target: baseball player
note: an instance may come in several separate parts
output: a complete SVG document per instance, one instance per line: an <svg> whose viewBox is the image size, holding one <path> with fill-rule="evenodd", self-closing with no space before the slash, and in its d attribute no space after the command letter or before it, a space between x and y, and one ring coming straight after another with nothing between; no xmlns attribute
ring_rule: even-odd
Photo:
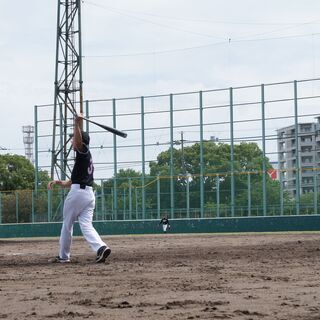
<svg viewBox="0 0 320 320"><path fill-rule="evenodd" d="M94 169L91 154L89 150L89 146L90 138L87 132L82 131L83 114L80 114L75 118L72 145L76 155L74 166L71 175L71 180L53 180L48 183L48 189L52 189L55 184L61 187L70 189L65 201L63 211L63 223L61 231L59 243L60 247L59 254L54 260L54 262L70 262L70 254L74 221L78 220L82 233L84 237L91 247L97 254L95 262L100 263L105 262L106 258L110 255L111 250L106 243L104 243L99 235L92 225L93 213L95 206L95 198L92 186L93 184L93 175Z"/></svg>
<svg viewBox="0 0 320 320"><path fill-rule="evenodd" d="M170 229L170 225L169 221L167 217L167 215L165 215L161 220L159 224L160 226L162 223L163 232L166 233L168 228Z"/></svg>

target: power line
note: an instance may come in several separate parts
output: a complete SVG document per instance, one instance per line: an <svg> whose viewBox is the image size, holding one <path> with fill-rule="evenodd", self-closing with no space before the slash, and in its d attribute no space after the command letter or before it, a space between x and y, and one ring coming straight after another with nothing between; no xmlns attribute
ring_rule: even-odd
<svg viewBox="0 0 320 320"><path fill-rule="evenodd" d="M223 41L196 46L171 49L155 51L150 51L131 53L116 54L102 55L84 55L83 58L104 58L125 57L143 56L152 55L157 55L168 54L172 53L192 50L208 48L209 47L224 45L232 43L254 42L263 41L290 39L308 37L312 36L312 37L320 35L320 33L307 33L309 34L296 35L277 37L267 38L245 39L234 40L230 38L230 39Z"/></svg>
<svg viewBox="0 0 320 320"><path fill-rule="evenodd" d="M133 14L141 15L159 18L178 21L194 22L205 23L217 24L244 25L263 25L261 26L270 25L276 25L297 26L301 26L307 24L315 24L319 22L318 18L316 21L306 22L266 22L258 21L260 22L246 21L241 21L219 20L199 19L189 18L185 18L168 16L150 13L146 12L136 11L125 9L117 8L110 6L98 4L91 1L87 1L84 3L94 6L98 7L112 10L116 10L120 12L125 12Z"/></svg>

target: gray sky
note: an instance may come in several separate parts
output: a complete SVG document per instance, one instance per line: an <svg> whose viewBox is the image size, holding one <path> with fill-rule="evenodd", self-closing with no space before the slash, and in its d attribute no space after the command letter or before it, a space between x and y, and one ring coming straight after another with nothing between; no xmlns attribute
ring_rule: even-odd
<svg viewBox="0 0 320 320"><path fill-rule="evenodd" d="M320 2L316 0L270 0L266 1L248 0L169 0L120 0L116 1L98 0L82 1L84 99L95 99L193 91L243 85L276 82L319 77L320 32ZM34 105L53 103L57 0L39 0L22 1L0 0L0 89L1 111L0 146L8 148L11 153L24 154L22 125L34 125Z"/></svg>

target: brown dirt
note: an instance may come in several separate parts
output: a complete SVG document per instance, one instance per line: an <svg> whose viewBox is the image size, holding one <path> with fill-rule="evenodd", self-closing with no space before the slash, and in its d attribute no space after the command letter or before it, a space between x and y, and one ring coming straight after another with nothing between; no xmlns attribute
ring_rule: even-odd
<svg viewBox="0 0 320 320"><path fill-rule="evenodd" d="M69 264L49 264L48 259L57 253L58 239L40 239L0 240L0 319L149 319L228 319L245 320L266 319L315 320L320 318L320 234L290 234L198 235L177 235L169 234L134 236L114 236L104 238L112 248L112 253L105 264L93 264L95 256L81 237L73 241L73 262Z"/></svg>

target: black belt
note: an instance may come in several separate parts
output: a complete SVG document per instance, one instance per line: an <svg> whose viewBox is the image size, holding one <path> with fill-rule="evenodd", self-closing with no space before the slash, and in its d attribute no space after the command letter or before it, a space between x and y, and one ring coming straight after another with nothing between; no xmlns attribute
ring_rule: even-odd
<svg viewBox="0 0 320 320"><path fill-rule="evenodd" d="M86 187L92 187L92 185L82 184L74 183L72 184L76 184L79 185L80 189L86 189Z"/></svg>

